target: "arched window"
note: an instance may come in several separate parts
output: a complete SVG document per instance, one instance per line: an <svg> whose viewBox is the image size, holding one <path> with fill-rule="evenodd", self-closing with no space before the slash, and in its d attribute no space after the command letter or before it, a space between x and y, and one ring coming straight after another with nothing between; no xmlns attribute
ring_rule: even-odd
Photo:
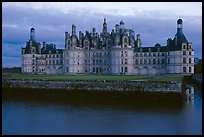
<svg viewBox="0 0 204 137"><path fill-rule="evenodd" d="M125 39L124 37L124 42L128 42L126 37Z"/></svg>

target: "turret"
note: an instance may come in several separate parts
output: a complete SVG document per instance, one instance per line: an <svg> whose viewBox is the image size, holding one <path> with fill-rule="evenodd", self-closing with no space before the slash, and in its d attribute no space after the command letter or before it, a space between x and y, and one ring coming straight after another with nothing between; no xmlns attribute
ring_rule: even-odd
<svg viewBox="0 0 204 137"><path fill-rule="evenodd" d="M137 34L136 39L136 47L141 47L142 43L141 44L140 34Z"/></svg>
<svg viewBox="0 0 204 137"><path fill-rule="evenodd" d="M76 35L76 27L73 23L72 28L72 35Z"/></svg>
<svg viewBox="0 0 204 137"><path fill-rule="evenodd" d="M35 29L32 27L30 31L30 39L31 41L35 41Z"/></svg>
<svg viewBox="0 0 204 137"><path fill-rule="evenodd" d="M167 40L167 46L170 46L172 41L171 37L170 39L169 37Z"/></svg>
<svg viewBox="0 0 204 137"><path fill-rule="evenodd" d="M103 32L107 32L107 27L106 18L104 18L103 28Z"/></svg>
<svg viewBox="0 0 204 137"><path fill-rule="evenodd" d="M177 32L174 39L175 45L179 46L183 43L186 43L187 45L188 42L184 34L183 33L183 23L182 19L178 19L177 22Z"/></svg>
<svg viewBox="0 0 204 137"><path fill-rule="evenodd" d="M183 26L183 22L182 19L178 19L177 22L177 31L178 35L180 33L182 33Z"/></svg>
<svg viewBox="0 0 204 137"><path fill-rule="evenodd" d="M117 23L115 26L116 33L118 34L119 32L119 25Z"/></svg>
<svg viewBox="0 0 204 137"><path fill-rule="evenodd" d="M93 37L95 37L96 33L96 29L94 28L92 29Z"/></svg>
<svg viewBox="0 0 204 137"><path fill-rule="evenodd" d="M124 32L124 23L121 19L120 24L120 31L122 35Z"/></svg>

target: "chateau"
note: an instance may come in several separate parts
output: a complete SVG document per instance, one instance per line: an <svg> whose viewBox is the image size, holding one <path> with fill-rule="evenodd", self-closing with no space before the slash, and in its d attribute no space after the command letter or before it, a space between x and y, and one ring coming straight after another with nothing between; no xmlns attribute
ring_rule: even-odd
<svg viewBox="0 0 204 137"><path fill-rule="evenodd" d="M42 45L35 40L35 29L31 27L30 34L30 40L26 43L26 47L22 49L22 73L30 73L61 74L108 74L131 75L138 75L161 74L171 73L184 74L194 74L194 51L192 47L192 43L187 40L183 32L183 23L182 19L177 19L177 33L173 39L169 38L167 39L167 43L164 47L157 43L157 44L151 47L142 47L142 44L140 34L135 35L133 29L126 29L123 21L115 25L115 30L114 28L110 34L107 30L107 23L105 18L104 20L101 34L97 33L94 27L91 32L86 31L85 34L80 31L78 37L76 33L76 26L72 25L72 33L65 32L65 49L57 49L56 45L43 42Z"/></svg>

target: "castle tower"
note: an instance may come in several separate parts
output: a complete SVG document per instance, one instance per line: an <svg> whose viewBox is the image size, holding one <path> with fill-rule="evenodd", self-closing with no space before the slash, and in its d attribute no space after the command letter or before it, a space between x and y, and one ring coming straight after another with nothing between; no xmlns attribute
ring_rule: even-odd
<svg viewBox="0 0 204 137"><path fill-rule="evenodd" d="M106 18L104 18L103 28L103 32L107 32L107 27Z"/></svg>
<svg viewBox="0 0 204 137"><path fill-rule="evenodd" d="M119 25L117 23L115 26L115 30L118 35L119 32Z"/></svg>
<svg viewBox="0 0 204 137"><path fill-rule="evenodd" d="M124 23L121 19L120 24L120 31L122 35L124 32Z"/></svg>
<svg viewBox="0 0 204 137"><path fill-rule="evenodd" d="M178 19L177 22L177 33L182 33L183 26L183 22L182 19Z"/></svg>
<svg viewBox="0 0 204 137"><path fill-rule="evenodd" d="M188 43L188 42L184 34L183 33L183 23L182 19L178 19L177 22L177 32L175 36L174 41L176 46L179 46L183 43Z"/></svg>
<svg viewBox="0 0 204 137"><path fill-rule="evenodd" d="M32 27L30 31L30 41L35 41L35 29Z"/></svg>
<svg viewBox="0 0 204 137"><path fill-rule="evenodd" d="M76 27L73 23L72 28L72 35L76 35Z"/></svg>
<svg viewBox="0 0 204 137"><path fill-rule="evenodd" d="M137 34L136 39L136 47L141 47L142 43L141 44L140 34Z"/></svg>

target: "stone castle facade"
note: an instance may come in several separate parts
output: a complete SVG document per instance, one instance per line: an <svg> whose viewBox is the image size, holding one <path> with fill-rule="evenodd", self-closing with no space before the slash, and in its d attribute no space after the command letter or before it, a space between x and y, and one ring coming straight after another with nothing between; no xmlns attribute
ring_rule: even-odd
<svg viewBox="0 0 204 137"><path fill-rule="evenodd" d="M30 40L26 43L26 47L22 49L22 73L34 73L57 74L109 74L132 75L166 74L167 73L190 74L194 74L194 51L192 47L192 43L187 40L183 32L183 23L182 19L177 19L177 32L174 39L168 38L166 47L157 43L154 47L142 47L142 44L140 34L135 35L133 29L126 29L123 21L115 25L115 30L114 28L110 34L107 30L107 24L106 19L104 19L102 32L99 35L94 27L91 33L86 30L85 34L80 31L78 37L76 33L76 26L72 25L72 33L65 32L65 49L57 49L56 45L43 42L41 48L41 43L36 42L35 37L35 29L31 27L30 34Z"/></svg>

